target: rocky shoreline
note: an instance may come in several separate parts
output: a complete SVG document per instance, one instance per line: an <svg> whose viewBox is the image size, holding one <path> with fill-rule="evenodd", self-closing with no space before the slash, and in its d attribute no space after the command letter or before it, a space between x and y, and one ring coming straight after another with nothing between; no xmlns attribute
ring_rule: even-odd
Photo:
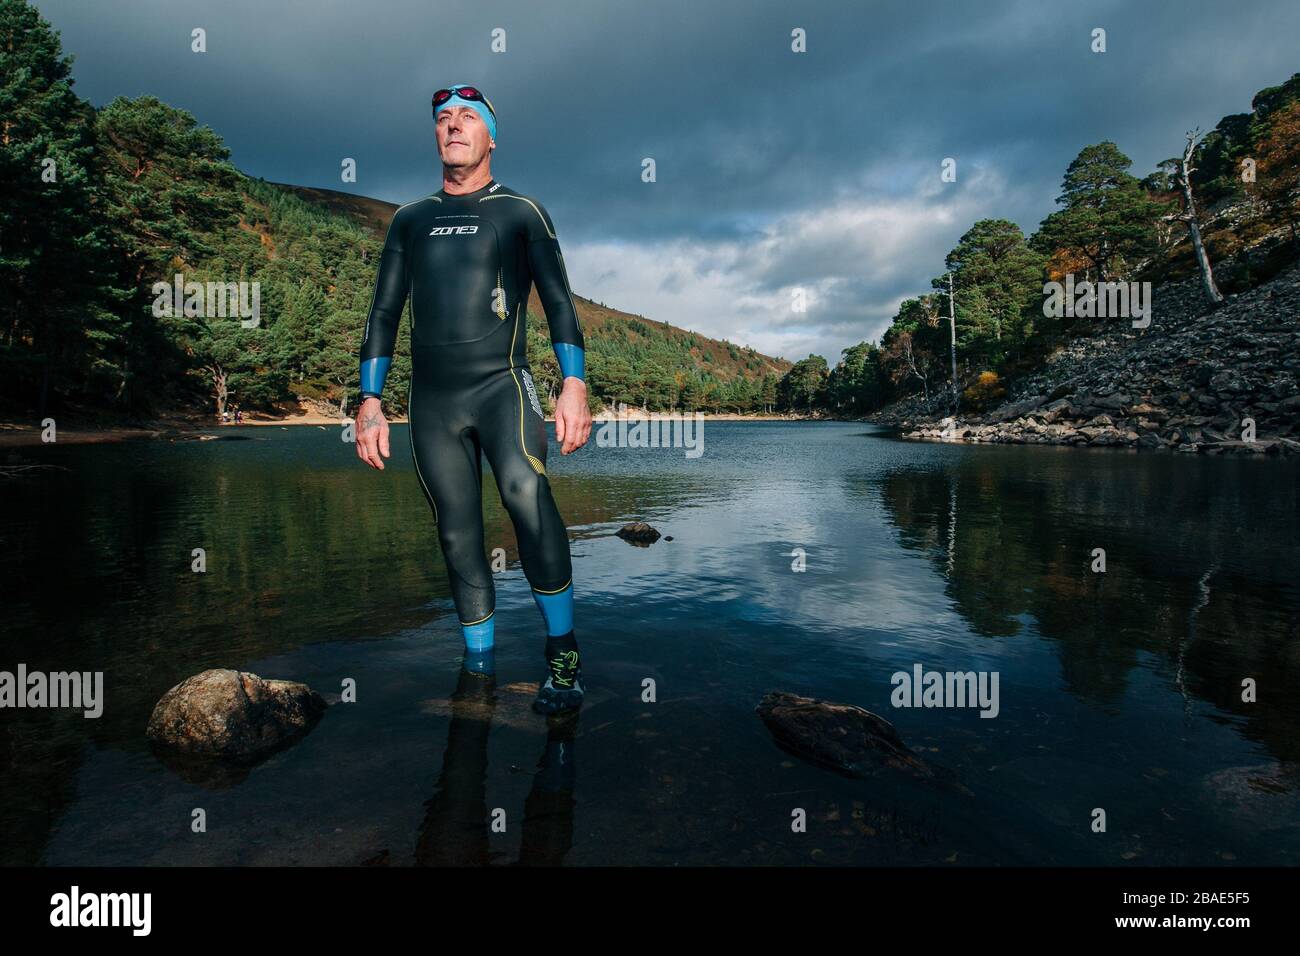
<svg viewBox="0 0 1300 956"><path fill-rule="evenodd" d="M986 413L951 415L944 395L902 401L867 419L896 426L905 438L944 441L1117 447L1200 454L1289 455L1300 453L1300 267L1292 267L1272 280L1229 299L1218 309L1209 309L1199 291L1199 278L1166 284L1155 290L1151 328L1133 331L1126 321L1074 341L1051 357L1040 371L1016 381L1010 401Z"/></svg>

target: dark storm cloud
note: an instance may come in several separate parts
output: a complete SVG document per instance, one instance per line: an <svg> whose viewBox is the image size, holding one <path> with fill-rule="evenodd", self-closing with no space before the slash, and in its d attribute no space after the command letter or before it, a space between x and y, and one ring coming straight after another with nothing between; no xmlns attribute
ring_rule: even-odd
<svg viewBox="0 0 1300 956"><path fill-rule="evenodd" d="M881 333L901 297L926 291L948 250L977 217L1008 217L1030 232L1051 209L1066 165L1083 145L1111 138L1134 160L1138 176L1177 150L1184 130L1248 109L1251 94L1299 70L1300 5L1287 0L1259 3L1014 2L786 3L763 0L440 4L402 0L362 2L128 0L42 0L37 4L76 56L77 90L94 103L150 93L193 113L223 136L241 170L270 179L357 192L401 203L440 186L429 111L431 90L450 82L476 82L491 95L500 114L496 178L544 200L558 226L576 290L615 306L796 358L815 350L834 362L841 348ZM958 183L938 185L939 162L946 156L958 160ZM812 291L809 313L790 313L790 288ZM341 184L338 165L345 156L358 160L359 182ZM190 53L190 30L207 30L209 54ZM1089 52L1092 28L1107 29L1108 53ZM790 31L807 30L808 53L790 53ZM641 183L641 161L655 159L657 183ZM490 52L493 29L505 29L507 52Z"/></svg>

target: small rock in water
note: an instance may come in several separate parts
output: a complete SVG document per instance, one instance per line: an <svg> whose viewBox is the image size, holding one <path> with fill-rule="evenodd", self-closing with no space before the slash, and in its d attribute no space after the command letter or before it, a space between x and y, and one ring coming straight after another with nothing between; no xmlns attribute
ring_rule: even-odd
<svg viewBox="0 0 1300 956"><path fill-rule="evenodd" d="M646 523L638 521L627 524L616 532L618 536L631 543L644 544L652 543L661 537L660 532Z"/></svg>
<svg viewBox="0 0 1300 956"><path fill-rule="evenodd" d="M280 680L265 680L253 674L230 669L211 669L188 678L166 692L155 707L146 729L149 741L176 755L248 759L268 754L308 731L328 707L323 698L304 684Z"/></svg>
<svg viewBox="0 0 1300 956"><path fill-rule="evenodd" d="M768 692L755 710L778 743L797 755L855 777L868 778L883 768L899 770L921 779L939 779L937 771L911 752L888 721L860 707L815 699L782 692Z"/></svg>

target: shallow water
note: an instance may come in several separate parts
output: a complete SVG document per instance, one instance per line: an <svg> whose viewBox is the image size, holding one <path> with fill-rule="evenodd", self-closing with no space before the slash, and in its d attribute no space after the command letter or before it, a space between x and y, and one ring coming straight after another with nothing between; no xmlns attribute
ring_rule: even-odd
<svg viewBox="0 0 1300 956"><path fill-rule="evenodd" d="M65 467L0 484L0 569L6 608L1 669L104 671L106 705L98 720L67 710L0 710L0 861L11 864L516 864L1284 864L1300 862L1297 463L1049 447L936 445L899 441L859 423L709 423L701 458L677 449L596 448L547 460L553 491L570 531L587 702L578 720L548 723L527 708L542 669L542 623L518 564L513 533L489 477L484 484L488 542L509 558L497 581L497 650L492 678L467 675L430 512L411 464L405 426L395 426L392 460L383 475L366 470L334 429L225 428L238 441L146 442L23 449L22 458ZM191 783L156 760L142 736L152 705L171 685L210 666L305 681L334 701L345 678L357 681L357 703L335 705L305 740L218 787ZM780 750L753 710L768 689L860 705L888 719L923 758L954 773L968 794L886 772L854 780ZM972 708L893 708L890 675L918 664L929 670L998 672L999 715L987 720ZM674 540L633 548L612 533L628 520L646 519ZM192 549L206 549L207 572L191 572ZM206 811L207 833L190 832L194 809ZM1090 571L1094 548L1106 550L1106 573ZM1257 682L1257 703L1241 701L1245 678ZM808 832L791 832L794 811L806 811ZM1106 811L1106 833L1092 832L1094 809ZM642 702L645 680L653 679L657 702Z"/></svg>

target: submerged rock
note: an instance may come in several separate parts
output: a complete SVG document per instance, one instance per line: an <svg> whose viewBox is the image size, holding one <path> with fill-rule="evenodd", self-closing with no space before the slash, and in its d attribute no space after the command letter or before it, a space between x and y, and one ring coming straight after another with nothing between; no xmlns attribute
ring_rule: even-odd
<svg viewBox="0 0 1300 956"><path fill-rule="evenodd" d="M941 780L945 775L912 753L889 722L858 706L830 702L782 692L768 692L755 710L778 743L794 754L851 776L865 778L876 775L881 769L897 770L923 780Z"/></svg>
<svg viewBox="0 0 1300 956"><path fill-rule="evenodd" d="M1294 832L1300 825L1300 763L1280 762L1255 765L1229 767L1210 773L1201 781L1216 812L1233 821L1234 826L1254 832L1285 830Z"/></svg>
<svg viewBox="0 0 1300 956"><path fill-rule="evenodd" d="M617 531L617 535L627 541L637 544L650 544L662 537L659 531L646 523L637 521L627 524Z"/></svg>
<svg viewBox="0 0 1300 956"><path fill-rule="evenodd" d="M328 707L323 697L304 684L280 680L265 680L255 674L229 669L211 669L186 679L166 692L155 707L145 732L152 744L175 756L255 759L283 747L311 729Z"/></svg>

